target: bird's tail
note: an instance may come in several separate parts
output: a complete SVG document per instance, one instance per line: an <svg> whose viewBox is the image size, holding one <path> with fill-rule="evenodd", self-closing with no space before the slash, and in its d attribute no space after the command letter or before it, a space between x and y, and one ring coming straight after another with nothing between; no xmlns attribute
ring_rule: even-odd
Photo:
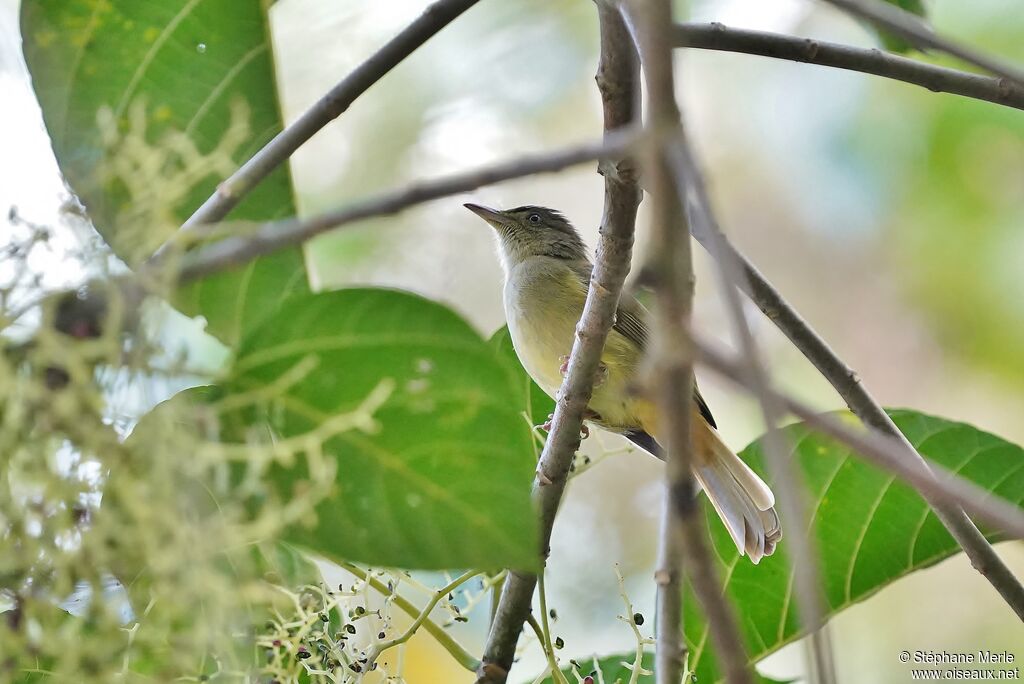
<svg viewBox="0 0 1024 684"><path fill-rule="evenodd" d="M774 495L762 479L723 443L716 430L700 419L694 427L696 453L694 461L694 474L731 535L741 554L745 552L753 563L758 564L762 557L771 555L782 536L779 519L774 507Z"/></svg>

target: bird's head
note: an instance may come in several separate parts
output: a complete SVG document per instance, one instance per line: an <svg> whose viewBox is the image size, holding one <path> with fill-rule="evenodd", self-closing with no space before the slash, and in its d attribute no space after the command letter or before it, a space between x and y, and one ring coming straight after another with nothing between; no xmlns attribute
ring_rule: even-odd
<svg viewBox="0 0 1024 684"><path fill-rule="evenodd" d="M541 256L574 261L587 259L586 247L575 228L561 213L544 207L528 205L506 210L499 210L468 203L464 206L482 218L495 229L503 265L507 270L528 258Z"/></svg>

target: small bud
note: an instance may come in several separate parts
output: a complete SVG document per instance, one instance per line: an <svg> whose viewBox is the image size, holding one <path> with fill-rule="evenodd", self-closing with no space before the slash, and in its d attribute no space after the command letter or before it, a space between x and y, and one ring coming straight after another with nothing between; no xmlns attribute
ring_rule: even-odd
<svg viewBox="0 0 1024 684"><path fill-rule="evenodd" d="M367 612L363 606L356 606L355 610L355 614L359 616L363 615Z"/></svg>
<svg viewBox="0 0 1024 684"><path fill-rule="evenodd" d="M356 628L353 624L349 623L351 624L346 624L345 627L346 631L350 634L356 634Z"/></svg>
<svg viewBox="0 0 1024 684"><path fill-rule="evenodd" d="M553 608L549 610L549 616L551 620L556 621L557 621L558 617L556 610Z"/></svg>
<svg viewBox="0 0 1024 684"><path fill-rule="evenodd" d="M564 641L561 637L557 637L554 642L554 648L558 649L562 649L564 646Z"/></svg>
<svg viewBox="0 0 1024 684"><path fill-rule="evenodd" d="M583 680L582 684L594 684L595 682L594 678L593 677L588 675Z"/></svg>
<svg viewBox="0 0 1024 684"><path fill-rule="evenodd" d="M640 626L644 625L644 616L638 612L633 615L633 621L635 625Z"/></svg>

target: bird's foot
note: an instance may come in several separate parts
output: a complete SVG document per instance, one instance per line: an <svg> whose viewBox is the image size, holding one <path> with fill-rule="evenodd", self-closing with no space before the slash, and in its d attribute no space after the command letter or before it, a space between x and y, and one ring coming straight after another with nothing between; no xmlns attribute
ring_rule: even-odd
<svg viewBox="0 0 1024 684"><path fill-rule="evenodd" d="M551 432L554 414L548 414L547 418L542 424L533 426L546 432ZM600 414L588 408L583 415L583 420L600 421ZM580 433L581 440L586 439L590 436L590 430L588 424L582 423Z"/></svg>

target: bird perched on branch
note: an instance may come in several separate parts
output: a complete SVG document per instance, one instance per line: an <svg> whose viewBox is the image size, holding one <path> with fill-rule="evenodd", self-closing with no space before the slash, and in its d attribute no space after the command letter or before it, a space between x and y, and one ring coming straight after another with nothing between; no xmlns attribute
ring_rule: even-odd
<svg viewBox="0 0 1024 684"><path fill-rule="evenodd" d="M583 311L592 269L584 242L569 221L557 211L535 205L499 211L471 203L464 205L495 228L505 277L504 306L510 335L518 357L530 376L553 399L562 384L566 360L574 343L575 329ZM782 535L771 489L720 440L713 416L695 385L692 438L694 474L737 545L756 564L765 556L772 554ZM649 313L635 297L623 296L601 357L601 366L586 417L588 421L622 435L646 451L659 457L657 411L652 401L636 394L641 361L648 338Z"/></svg>

